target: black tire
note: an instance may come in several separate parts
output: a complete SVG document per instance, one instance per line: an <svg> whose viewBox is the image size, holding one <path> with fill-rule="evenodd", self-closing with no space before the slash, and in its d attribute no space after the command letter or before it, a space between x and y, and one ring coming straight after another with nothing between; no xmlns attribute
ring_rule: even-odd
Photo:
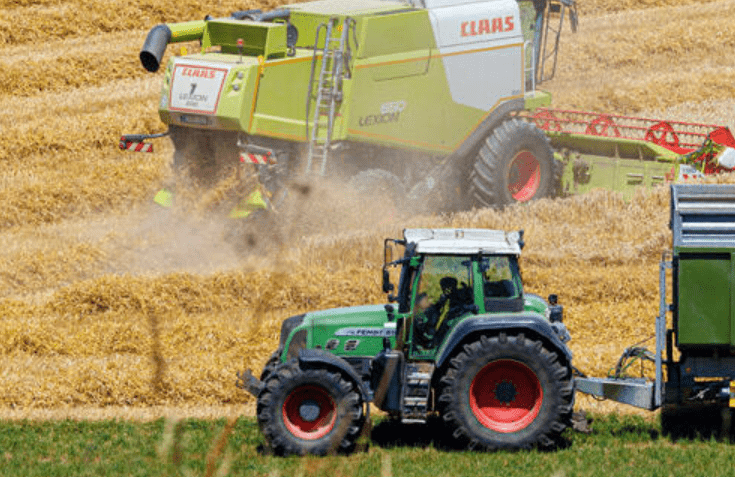
<svg viewBox="0 0 735 477"><path fill-rule="evenodd" d="M469 195L470 205L482 207L501 207L520 202L525 202L553 195L557 189L553 152L547 137L539 128L532 124L518 119L509 119L500 124L485 140L478 153L470 175Z"/></svg>
<svg viewBox="0 0 735 477"><path fill-rule="evenodd" d="M273 352L265 364L260 376L260 381L265 382L270 375L275 371L280 363L280 359L281 351L277 350L278 351Z"/></svg>
<svg viewBox="0 0 735 477"><path fill-rule="evenodd" d="M300 369L296 360L278 367L270 375L257 401L257 419L267 444L276 455L323 455L341 453L348 453L354 450L356 442L365 421L361 400L354 383L344 378L338 373L323 369Z"/></svg>
<svg viewBox="0 0 735 477"><path fill-rule="evenodd" d="M732 424L725 424L723 417L727 414L727 420L732 420L731 410L719 404L693 404L685 405L665 404L661 409L661 429L663 435L673 440L683 439L687 440L719 438L732 438Z"/></svg>
<svg viewBox="0 0 735 477"><path fill-rule="evenodd" d="M541 342L527 338L522 334L511 336L502 333L494 337L486 337L465 346L462 352L452 359L445 375L441 378L438 407L441 416L459 445L471 449L526 449L534 447L549 448L560 444L560 434L571 424L574 395L574 387L570 368L559 361L557 354L545 348Z"/></svg>
<svg viewBox="0 0 735 477"><path fill-rule="evenodd" d="M381 199L387 198L393 201L395 206L400 204L405 197L403 185L399 178L395 174L383 169L367 169L356 174L348 181L348 188L357 194L362 196Z"/></svg>

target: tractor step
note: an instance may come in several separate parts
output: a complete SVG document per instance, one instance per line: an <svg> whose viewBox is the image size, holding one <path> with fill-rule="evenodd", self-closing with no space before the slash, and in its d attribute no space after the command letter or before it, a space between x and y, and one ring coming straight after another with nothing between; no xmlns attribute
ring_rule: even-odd
<svg viewBox="0 0 735 477"><path fill-rule="evenodd" d="M425 423L428 411L428 406L431 389L431 379L435 366L431 363L411 363L406 366L405 385L403 400L402 419L402 423Z"/></svg>

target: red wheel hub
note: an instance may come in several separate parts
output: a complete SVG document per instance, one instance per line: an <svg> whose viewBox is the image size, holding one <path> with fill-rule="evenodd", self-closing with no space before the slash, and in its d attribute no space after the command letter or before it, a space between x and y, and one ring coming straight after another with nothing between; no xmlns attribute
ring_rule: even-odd
<svg viewBox="0 0 735 477"><path fill-rule="evenodd" d="M508 182L508 189L514 199L519 202L525 202L532 199L539 190L541 179L541 169L540 164L533 153L524 150L517 153L511 162L509 167Z"/></svg>
<svg viewBox="0 0 735 477"><path fill-rule="evenodd" d="M325 436L334 428L336 417L336 406L334 400L323 388L313 385L308 385L297 388L288 395L284 402L282 410L285 425L289 432L299 438L307 440L315 440Z"/></svg>
<svg viewBox="0 0 735 477"><path fill-rule="evenodd" d="M496 432L509 433L520 431L532 423L539 414L543 400L543 391L535 373L525 365L517 361L511 360L498 360L488 364L477 373L470 386L469 402L472 412L482 425Z"/></svg>

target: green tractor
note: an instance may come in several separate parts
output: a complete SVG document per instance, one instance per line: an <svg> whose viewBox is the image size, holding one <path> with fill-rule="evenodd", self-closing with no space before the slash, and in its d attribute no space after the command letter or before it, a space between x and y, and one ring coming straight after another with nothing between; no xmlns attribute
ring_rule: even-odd
<svg viewBox="0 0 735 477"><path fill-rule="evenodd" d="M549 104L551 95L535 90L536 81L553 76L561 24L550 28L549 18L561 22L565 11L574 12L572 0L406 0L324 0L293 4L270 12L255 10L235 12L227 18L158 25L149 32L139 56L147 71L165 70L158 112L168 131L158 135L123 135L121 149L152 152L151 137L169 136L175 145L174 170L186 170L200 181L211 181L224 169L240 164L256 166L262 194L244 197L230 216L247 217L252 211L279 205L293 184L310 184L315 178L326 177L345 181L349 189L370 194L379 189L405 207L409 203L437 210L508 204L553 195L558 189L563 167L554 155L546 134L532 122L520 119L519 114ZM198 52L174 57L162 64L168 44L198 42ZM171 205L174 190L163 189L155 199L162 205Z"/></svg>
<svg viewBox="0 0 735 477"><path fill-rule="evenodd" d="M279 345L257 379L248 370L239 375L238 385L257 397L257 420L269 446L277 454L323 454L353 451L358 437L369 422L370 403L387 413L391 418L406 424L421 423L437 415L459 447L489 449L549 448L557 445L561 433L571 424L575 391L567 331L562 321L563 309L552 294L548 301L524 291L518 262L523 244L523 233L476 229L406 229L402 240L386 239L382 289L388 294L388 305L360 306L312 312L286 319L282 325ZM390 276L396 270L401 275L396 290ZM401 247L402 257L392 259Z"/></svg>

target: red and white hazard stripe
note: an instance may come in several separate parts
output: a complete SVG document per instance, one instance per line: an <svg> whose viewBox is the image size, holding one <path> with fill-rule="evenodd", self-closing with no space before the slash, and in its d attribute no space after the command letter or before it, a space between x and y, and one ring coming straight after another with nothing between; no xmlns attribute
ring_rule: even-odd
<svg viewBox="0 0 735 477"><path fill-rule="evenodd" d="M271 153L263 154L257 154L241 152L240 157L240 162L245 163L252 163L258 165L265 165L271 162Z"/></svg>
<svg viewBox="0 0 735 477"><path fill-rule="evenodd" d="M119 145L121 150L126 150L136 152L142 152L153 153L153 145L150 143L127 141L121 138Z"/></svg>

